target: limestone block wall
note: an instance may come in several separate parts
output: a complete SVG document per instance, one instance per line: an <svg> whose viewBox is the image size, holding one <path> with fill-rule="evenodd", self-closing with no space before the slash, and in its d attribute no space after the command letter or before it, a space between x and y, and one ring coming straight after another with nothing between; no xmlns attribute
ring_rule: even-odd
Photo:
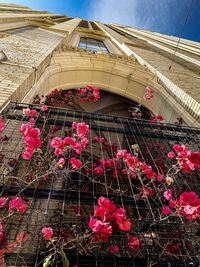
<svg viewBox="0 0 200 267"><path fill-rule="evenodd" d="M194 72L182 65L178 63L173 61L169 58L165 56L160 53L155 51L152 49L147 49L129 46L129 48L139 55L155 68L157 69L164 75L191 96L200 103L200 94L199 96L200 88L200 75L195 72ZM172 67L169 69L170 65Z"/></svg>
<svg viewBox="0 0 200 267"><path fill-rule="evenodd" d="M41 29L28 30L28 31L12 35L11 35L6 38L1 39L1 48L7 56L9 61L20 64L33 67L38 67L40 63L44 60L49 53L53 51L62 40L64 36L60 34L54 33Z"/></svg>

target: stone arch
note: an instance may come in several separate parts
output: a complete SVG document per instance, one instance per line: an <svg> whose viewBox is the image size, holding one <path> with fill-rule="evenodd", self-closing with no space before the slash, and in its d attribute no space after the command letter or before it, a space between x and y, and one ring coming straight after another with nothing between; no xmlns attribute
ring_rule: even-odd
<svg viewBox="0 0 200 267"><path fill-rule="evenodd" d="M194 119L173 99L157 81L157 78L148 70L144 67L140 65L133 59L119 57L115 57L110 55L104 55L88 52L76 52L68 51L66 52L55 52L51 60L51 63L42 75L38 81L32 88L22 101L25 102L31 102L35 94L40 94L47 95L52 90L56 88L73 89L71 88L83 87L89 84L101 88L106 91L120 95L141 104L155 115L160 114L164 116L168 122L174 122L180 115L186 123L190 124ZM151 101L143 102L143 94L144 96L146 86L151 86L154 90L154 97Z"/></svg>

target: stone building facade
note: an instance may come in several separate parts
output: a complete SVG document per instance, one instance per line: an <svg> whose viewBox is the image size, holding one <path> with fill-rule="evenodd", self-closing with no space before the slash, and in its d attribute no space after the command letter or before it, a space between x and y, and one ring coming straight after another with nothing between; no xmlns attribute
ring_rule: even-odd
<svg viewBox="0 0 200 267"><path fill-rule="evenodd" d="M106 102L97 108L102 112L114 112L115 106L121 105L121 111L126 102L134 102L142 105L155 115L162 114L170 124L175 122L177 117L181 117L184 123L191 126L199 126L200 104L199 92L200 64L200 47L199 43L174 37L116 24L103 24L99 22L84 21L79 18L72 18L59 14L53 14L46 11L31 9L23 6L8 4L0 4L0 27L1 49L8 59L0 61L0 104L3 109L9 101L15 101L30 103L36 94L46 95L55 88L71 89L84 86L88 84L97 86L105 91ZM142 99L147 85L154 89L155 96L152 101L146 102Z"/></svg>
<svg viewBox="0 0 200 267"><path fill-rule="evenodd" d="M0 267L54 267L112 267L164 267L175 266L184 267L199 266L200 244L200 186L200 154L199 150L200 130L200 99L199 95L200 61L200 44L194 42L117 24L106 24L74 18L41 10L33 10L28 7L10 4L0 4L0 188ZM85 89L87 85L100 88L100 99L91 103L86 102L82 103L75 88ZM54 98L48 107L37 103L36 96L49 103L50 93L55 89L68 100L62 102L62 97ZM167 122L177 124L153 123L148 119L161 114ZM144 99L147 88L153 91L153 97L150 102ZM141 111L143 117L133 119L133 110ZM43 230L50 234L49 239L45 237ZM184 203L183 195L187 196Z"/></svg>

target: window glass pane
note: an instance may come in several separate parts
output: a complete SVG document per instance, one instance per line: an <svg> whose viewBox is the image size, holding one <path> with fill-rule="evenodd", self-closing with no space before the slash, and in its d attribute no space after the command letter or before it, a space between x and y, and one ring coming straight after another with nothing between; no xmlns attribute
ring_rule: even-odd
<svg viewBox="0 0 200 267"><path fill-rule="evenodd" d="M79 46L80 48L84 48L95 51L100 51L106 53L108 53L109 52L104 43L103 42L103 41L90 38L81 38L80 41Z"/></svg>

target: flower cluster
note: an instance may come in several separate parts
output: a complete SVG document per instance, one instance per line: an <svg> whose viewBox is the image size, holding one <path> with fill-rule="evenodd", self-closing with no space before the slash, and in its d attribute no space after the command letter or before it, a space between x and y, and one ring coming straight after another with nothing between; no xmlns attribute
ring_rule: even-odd
<svg viewBox="0 0 200 267"><path fill-rule="evenodd" d="M151 121L151 123L159 123L165 120L165 118L161 115L155 115L157 116L152 116Z"/></svg>
<svg viewBox="0 0 200 267"><path fill-rule="evenodd" d="M128 244L132 251L133 250L134 252L138 252L140 250L141 246L141 241L136 237L132 235L130 235L128 239Z"/></svg>
<svg viewBox="0 0 200 267"><path fill-rule="evenodd" d="M24 201L23 200L22 198L17 196L17 197L12 198L9 203L9 209L10 211L15 210L22 214L25 213L28 208L28 204Z"/></svg>
<svg viewBox="0 0 200 267"><path fill-rule="evenodd" d="M4 129L5 125L5 123L2 117L0 115L0 133L2 133Z"/></svg>
<svg viewBox="0 0 200 267"><path fill-rule="evenodd" d="M30 108L25 108L27 109L23 109L23 114L26 115L33 117L36 117L38 114L36 110L34 109L31 110Z"/></svg>
<svg viewBox="0 0 200 267"><path fill-rule="evenodd" d="M178 200L174 200L173 201L171 191L170 193L168 189L164 194L165 198L169 200L169 206L164 206L163 209L163 213L164 215L168 215L171 213L171 209L170 208L174 209L181 215L190 220L194 220L198 218L200 214L200 197L199 199L195 192L184 192L180 195Z"/></svg>
<svg viewBox="0 0 200 267"><path fill-rule="evenodd" d="M22 124L20 130L22 134L24 137L24 141L26 145L25 151L22 155L23 158L27 160L30 160L32 156L34 151L38 148L41 148L42 144L42 142L40 138L40 132L39 128L35 128L28 124Z"/></svg>
<svg viewBox="0 0 200 267"><path fill-rule="evenodd" d="M78 88L77 91L77 95L80 103L81 105L84 101L85 102L91 103L99 101L100 97L100 90L98 88L87 85L89 86L84 87L86 88Z"/></svg>
<svg viewBox="0 0 200 267"><path fill-rule="evenodd" d="M51 141L50 145L55 149L54 154L58 156L61 155L65 155L68 151L72 150L77 153L76 154L80 155L82 153L82 149L85 149L89 143L87 135L88 135L90 131L89 127L85 122L81 122L79 123L73 122L72 127L73 130L75 130L73 137L66 137L63 139L59 137L54 137ZM82 166L82 162L74 157L70 158L70 162L73 168L78 169ZM58 160L58 166L63 167L65 163L65 159L63 157Z"/></svg>
<svg viewBox="0 0 200 267"><path fill-rule="evenodd" d="M118 150L116 154L116 158L118 159L122 159L126 166L126 169L124 169L124 172L129 173L131 177L135 178L137 175L137 173L144 174L147 179L150 180L157 177L157 174L153 171L152 167L143 162L140 161L137 156L134 156L127 152L127 150Z"/></svg>
<svg viewBox="0 0 200 267"><path fill-rule="evenodd" d="M83 104L84 102L91 103L99 101L100 97L100 90L97 88L89 85L84 88L79 88L75 90L64 91L60 89L54 89L50 94L46 96L47 103L50 105L57 105L59 106L64 103L72 107L77 103L79 104Z"/></svg>
<svg viewBox="0 0 200 267"><path fill-rule="evenodd" d="M145 95L143 97L144 101L148 101L152 99L153 97L153 91L150 87L146 87L145 90Z"/></svg>
<svg viewBox="0 0 200 267"><path fill-rule="evenodd" d="M170 158L175 158L177 159L180 169L182 169L184 171L189 173L195 170L200 169L200 152L193 152L184 145L176 144L173 147L174 150L177 154L177 158L176 155L173 151L170 151L168 154L169 159Z"/></svg>
<svg viewBox="0 0 200 267"><path fill-rule="evenodd" d="M113 202L106 198L102 196L98 199L98 204L95 208L94 216L90 217L90 219L89 226L95 234L95 240L97 243L102 242L108 242L108 238L112 235L113 231L113 229L117 229L123 231L130 231L131 229L131 222L130 218L128 218L126 214L126 210L122 208L116 208L116 206Z"/></svg>
<svg viewBox="0 0 200 267"><path fill-rule="evenodd" d="M50 227L44 227L41 231L43 235L43 238L46 240L50 240L53 235L53 229Z"/></svg>

